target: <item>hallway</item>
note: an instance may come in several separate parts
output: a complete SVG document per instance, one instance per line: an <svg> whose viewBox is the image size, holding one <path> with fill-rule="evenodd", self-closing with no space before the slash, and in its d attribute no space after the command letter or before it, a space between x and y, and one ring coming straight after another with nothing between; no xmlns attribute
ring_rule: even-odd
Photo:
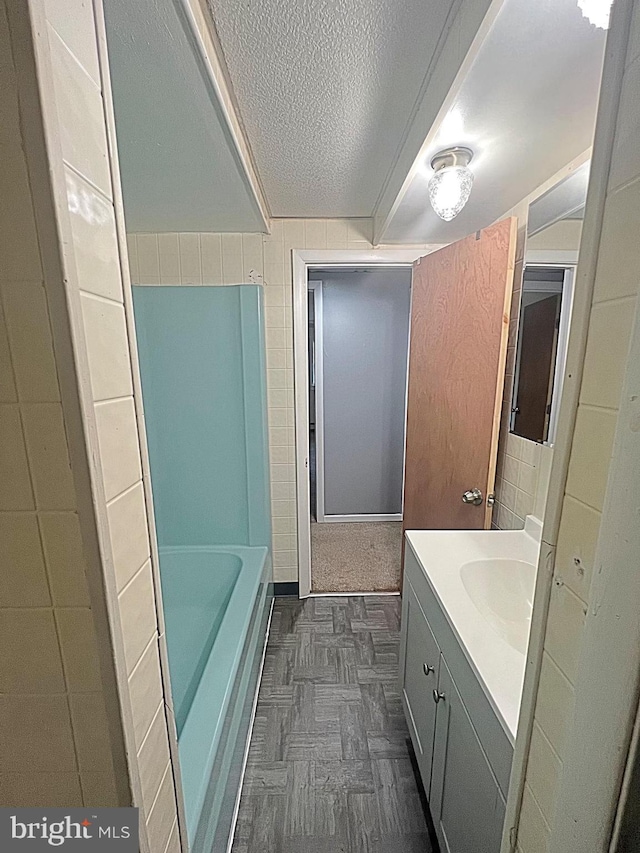
<svg viewBox="0 0 640 853"><path fill-rule="evenodd" d="M316 441L315 430L311 429L309 441L309 459L311 526L312 592L322 593L396 592L400 590L401 578L402 522L346 522L316 523Z"/></svg>
<svg viewBox="0 0 640 853"><path fill-rule="evenodd" d="M397 685L400 597L372 597L276 599L232 853L398 853L429 853L431 847L424 812L409 753L408 736Z"/></svg>
<svg viewBox="0 0 640 853"><path fill-rule="evenodd" d="M321 593L396 592L401 588L402 522L378 522L311 523L312 579L312 591Z"/></svg>

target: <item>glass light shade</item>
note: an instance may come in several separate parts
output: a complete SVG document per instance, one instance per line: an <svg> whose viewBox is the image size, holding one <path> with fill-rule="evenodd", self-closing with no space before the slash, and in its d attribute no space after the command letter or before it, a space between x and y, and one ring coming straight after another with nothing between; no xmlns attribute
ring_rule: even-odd
<svg viewBox="0 0 640 853"><path fill-rule="evenodd" d="M428 190L431 204L436 214L446 221L450 221L459 214L467 202L471 192L474 176L468 166L455 165L442 167L429 179Z"/></svg>
<svg viewBox="0 0 640 853"><path fill-rule="evenodd" d="M590 23L601 29L609 29L610 17L613 0L577 0L577 3L584 17L588 19Z"/></svg>

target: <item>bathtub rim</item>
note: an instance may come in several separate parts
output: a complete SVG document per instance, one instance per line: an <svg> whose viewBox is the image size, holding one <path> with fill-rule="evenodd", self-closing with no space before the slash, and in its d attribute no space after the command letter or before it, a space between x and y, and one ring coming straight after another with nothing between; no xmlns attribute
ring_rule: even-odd
<svg viewBox="0 0 640 853"><path fill-rule="evenodd" d="M265 546L209 545L169 545L159 547L160 563L163 554L190 553L228 553L241 557L242 564L224 615L181 732L178 744L188 836L191 841L195 837L225 719L251 621L253 606L262 583L270 583L269 549ZM211 720L215 720L212 735L207 735L205 748L203 748L201 732L212 729ZM214 660L216 649L219 653L219 660Z"/></svg>

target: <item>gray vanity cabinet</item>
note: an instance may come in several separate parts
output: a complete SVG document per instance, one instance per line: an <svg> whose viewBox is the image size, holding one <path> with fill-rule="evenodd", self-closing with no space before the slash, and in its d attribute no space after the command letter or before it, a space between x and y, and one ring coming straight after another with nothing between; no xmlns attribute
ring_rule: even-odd
<svg viewBox="0 0 640 853"><path fill-rule="evenodd" d="M443 697L438 704L430 794L430 805L441 847L441 853L489 853L500 850L501 833L504 820L505 804L487 758L446 664L441 660L438 690Z"/></svg>
<svg viewBox="0 0 640 853"><path fill-rule="evenodd" d="M403 704L411 732L414 748L428 797L429 793L428 785L432 765L437 706L433 698L432 691L437 688L441 655L440 650L411 586L407 583L404 606L406 626L406 637L402 685Z"/></svg>
<svg viewBox="0 0 640 853"><path fill-rule="evenodd" d="M400 671L402 701L422 779L443 853L499 853L512 753L512 748L476 677L472 672L438 602L408 545L406 551L401 634Z"/></svg>

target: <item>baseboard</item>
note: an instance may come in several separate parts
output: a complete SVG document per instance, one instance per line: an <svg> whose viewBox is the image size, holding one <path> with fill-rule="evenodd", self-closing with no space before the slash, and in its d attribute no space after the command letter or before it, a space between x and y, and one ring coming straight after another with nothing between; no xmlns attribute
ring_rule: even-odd
<svg viewBox="0 0 640 853"><path fill-rule="evenodd" d="M274 582L273 587L273 595L279 597L290 597L292 596L299 597L299 582Z"/></svg>
<svg viewBox="0 0 640 853"><path fill-rule="evenodd" d="M317 597L328 597L332 598L341 597L365 597L396 596L401 596L401 591L371 591L333 592L312 592L308 596L312 598Z"/></svg>
<svg viewBox="0 0 640 853"><path fill-rule="evenodd" d="M355 523L366 522L370 523L385 522L401 522L403 517L401 513L397 514L363 514L341 515L324 515L321 521L318 519L319 523Z"/></svg>

